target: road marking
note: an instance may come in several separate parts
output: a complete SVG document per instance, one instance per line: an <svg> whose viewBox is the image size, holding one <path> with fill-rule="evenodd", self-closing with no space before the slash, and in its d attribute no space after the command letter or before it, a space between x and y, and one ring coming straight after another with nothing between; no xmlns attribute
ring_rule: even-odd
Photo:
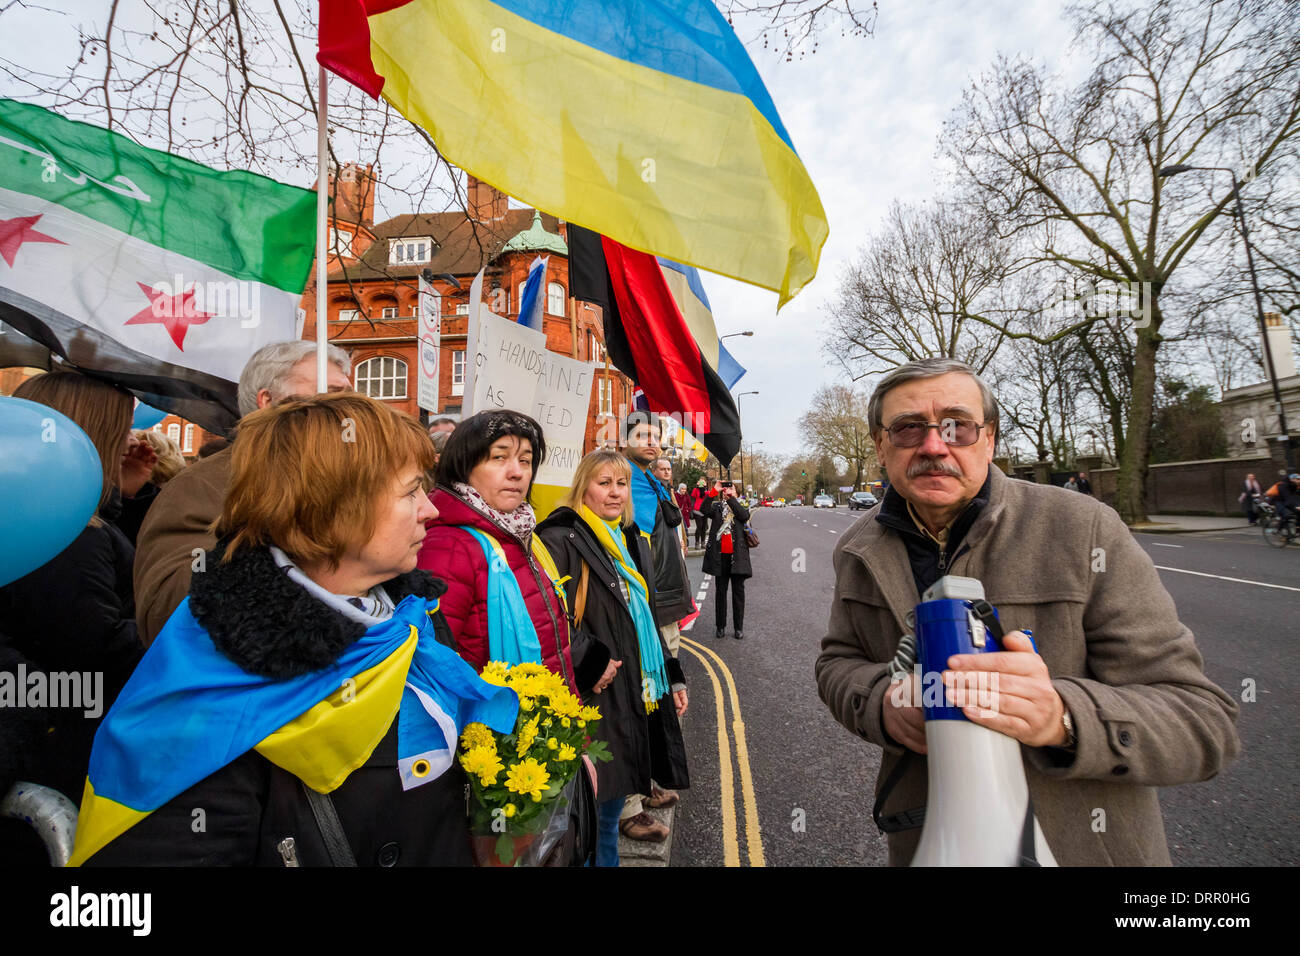
<svg viewBox="0 0 1300 956"><path fill-rule="evenodd" d="M741 714L738 695L732 674L726 664L712 649L692 641L687 642L713 659L725 678L731 700L733 716L732 728L736 743L736 756L740 771L743 800L748 860L751 867L765 867L765 859L762 844L762 836L746 740L745 727Z"/></svg>
<svg viewBox="0 0 1300 956"><path fill-rule="evenodd" d="M815 523L811 526L815 527L819 527L819 525Z"/></svg>
<svg viewBox="0 0 1300 956"><path fill-rule="evenodd" d="M1300 587L1293 587L1218 575L1184 569L1156 565L1156 569L1182 573L1218 579L1233 582L1297 592L1300 592Z"/></svg>
<svg viewBox="0 0 1300 956"><path fill-rule="evenodd" d="M1185 546L1173 544L1168 544L1157 542L1151 542L1152 546L1157 546L1171 548L1182 548Z"/></svg>
<svg viewBox="0 0 1300 956"><path fill-rule="evenodd" d="M705 591L709 586L710 582L710 578L706 576L701 582L700 587L701 591Z"/></svg>
<svg viewBox="0 0 1300 956"><path fill-rule="evenodd" d="M837 533L837 531L833 529L828 529L828 533L835 534Z"/></svg>
<svg viewBox="0 0 1300 956"><path fill-rule="evenodd" d="M734 801L734 786L730 754L730 746L725 727L725 714L722 688L717 676L707 659L698 651L694 642L683 639L680 645L699 660L714 687L720 773L724 860L724 866L739 867L740 863L737 833L737 822Z"/></svg>

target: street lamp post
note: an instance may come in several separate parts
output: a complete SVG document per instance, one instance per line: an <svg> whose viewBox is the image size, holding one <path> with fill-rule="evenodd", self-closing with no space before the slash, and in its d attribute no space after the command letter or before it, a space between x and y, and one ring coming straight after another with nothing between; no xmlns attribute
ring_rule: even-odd
<svg viewBox="0 0 1300 956"><path fill-rule="evenodd" d="M743 444L742 444L741 467L741 488L743 496L748 493L745 485L744 472L744 461ZM749 442L750 456L752 457L754 446L764 444L764 441Z"/></svg>
<svg viewBox="0 0 1300 956"><path fill-rule="evenodd" d="M1248 270L1250 274L1267 367L1277 408L1284 456L1287 472L1292 473L1295 469L1289 432L1282 398L1274 364L1252 250L1238 182L1234 170L1223 167L1202 167L1179 164L1161 168L1158 173L1162 177L1170 177L1189 171L1223 171L1229 173L1233 186L1233 197L1247 258Z"/></svg>
<svg viewBox="0 0 1300 956"><path fill-rule="evenodd" d="M743 332L731 333L719 337L721 339L739 336L751 337L754 335L753 331L741 331Z"/></svg>
<svg viewBox="0 0 1300 956"><path fill-rule="evenodd" d="M739 393L736 396L737 414L739 419L743 420L740 413L740 400L743 396L751 394L757 395L759 392L755 390ZM741 460L742 482L742 493L743 491L743 446L742 448ZM727 470L729 476L729 466ZM743 333L735 333L738 334L745 334ZM741 431L743 432L743 425Z"/></svg>

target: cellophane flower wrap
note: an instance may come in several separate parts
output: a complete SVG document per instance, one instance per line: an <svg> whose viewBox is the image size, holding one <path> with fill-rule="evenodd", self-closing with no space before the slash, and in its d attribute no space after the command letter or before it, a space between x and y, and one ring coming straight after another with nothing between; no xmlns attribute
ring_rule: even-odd
<svg viewBox="0 0 1300 956"><path fill-rule="evenodd" d="M511 667L498 661L490 662L480 675L484 681L514 689L521 704L513 732L501 734L480 723L467 724L460 738L459 760L468 777L471 790L471 830L481 862L510 866L538 866L567 830L571 802L584 755L601 762L613 759L604 742L589 740L589 726L602 718L597 708L582 705L561 677L539 664L525 663ZM482 849L490 846L493 859L484 860Z"/></svg>

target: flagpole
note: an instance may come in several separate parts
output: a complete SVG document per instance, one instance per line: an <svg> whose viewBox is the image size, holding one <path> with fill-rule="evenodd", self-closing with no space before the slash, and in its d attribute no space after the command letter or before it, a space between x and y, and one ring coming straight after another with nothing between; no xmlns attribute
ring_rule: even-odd
<svg viewBox="0 0 1300 956"><path fill-rule="evenodd" d="M322 394L328 390L327 270L328 174L327 166L328 154L327 129L327 74L324 66L319 66L319 89L317 109L318 121L317 251L316 304L317 391Z"/></svg>

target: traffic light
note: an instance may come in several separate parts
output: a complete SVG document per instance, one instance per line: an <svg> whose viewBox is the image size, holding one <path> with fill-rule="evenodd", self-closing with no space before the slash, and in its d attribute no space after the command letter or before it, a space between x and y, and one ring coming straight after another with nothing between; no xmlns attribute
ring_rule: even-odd
<svg viewBox="0 0 1300 956"><path fill-rule="evenodd" d="M806 477L806 470L801 470L801 476Z"/></svg>

